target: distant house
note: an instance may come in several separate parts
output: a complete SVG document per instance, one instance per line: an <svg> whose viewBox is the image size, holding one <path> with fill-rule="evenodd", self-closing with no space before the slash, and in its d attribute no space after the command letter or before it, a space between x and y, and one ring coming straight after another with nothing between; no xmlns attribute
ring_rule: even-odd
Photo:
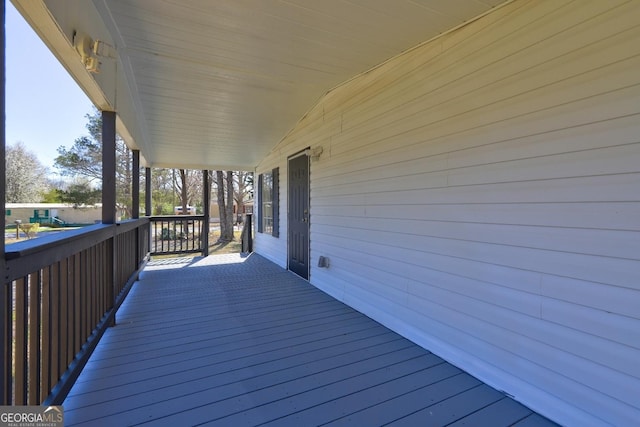
<svg viewBox="0 0 640 427"><path fill-rule="evenodd" d="M239 223L243 221L243 216L248 213L253 213L253 199L245 202L239 210L236 203L234 201L233 212L235 216L235 222ZM211 222L219 222L220 216L219 212L219 207L216 201L212 201L210 204L210 216Z"/></svg>
<svg viewBox="0 0 640 427"><path fill-rule="evenodd" d="M18 220L24 223L31 223L67 225L71 224L78 225L82 225L93 224L101 220L101 205L82 207L77 207L67 204L43 203L7 203L5 207L5 222L8 226Z"/></svg>

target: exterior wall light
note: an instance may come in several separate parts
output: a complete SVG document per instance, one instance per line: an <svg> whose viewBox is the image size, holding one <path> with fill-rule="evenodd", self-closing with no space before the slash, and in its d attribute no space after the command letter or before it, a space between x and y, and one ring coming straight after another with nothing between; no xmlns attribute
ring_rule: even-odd
<svg viewBox="0 0 640 427"><path fill-rule="evenodd" d="M319 160L320 157L323 152L323 147L321 146L317 146L319 147L312 148L310 153L311 159L312 161L316 161Z"/></svg>

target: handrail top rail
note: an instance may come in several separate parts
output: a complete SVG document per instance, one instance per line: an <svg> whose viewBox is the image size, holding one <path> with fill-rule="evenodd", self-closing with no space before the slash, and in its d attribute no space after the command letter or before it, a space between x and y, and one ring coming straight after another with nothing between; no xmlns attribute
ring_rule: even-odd
<svg viewBox="0 0 640 427"><path fill-rule="evenodd" d="M139 219L122 221L121 223L113 224L96 224L87 226L74 230L69 230L58 232L54 232L48 235L37 238L9 244L5 248L5 260L11 260L28 256L48 251L73 242L81 243L86 242L88 246L110 238L114 235L114 229L120 226L124 226L127 229L135 228L139 223L148 221L148 217Z"/></svg>
<svg viewBox="0 0 640 427"><path fill-rule="evenodd" d="M153 215L149 217L146 217L152 220L180 220L199 219L203 219L206 217L203 215Z"/></svg>
<svg viewBox="0 0 640 427"><path fill-rule="evenodd" d="M34 239L8 244L5 250L5 259L10 260L31 255L51 249L73 241L90 240L94 242L103 240L113 235L113 228L115 228L115 224L103 224L99 223L74 230L56 232Z"/></svg>
<svg viewBox="0 0 640 427"><path fill-rule="evenodd" d="M116 234L120 234L136 228L142 223L149 223L149 217L140 217L142 218L124 220L116 223L117 228Z"/></svg>

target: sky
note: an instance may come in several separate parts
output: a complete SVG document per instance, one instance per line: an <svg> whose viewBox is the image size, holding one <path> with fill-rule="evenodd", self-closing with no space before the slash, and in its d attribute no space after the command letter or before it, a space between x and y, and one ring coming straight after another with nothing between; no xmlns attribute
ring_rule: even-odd
<svg viewBox="0 0 640 427"><path fill-rule="evenodd" d="M84 93L10 2L6 2L6 143L8 147L20 141L54 174L53 160L57 155L57 148L61 146L69 147L74 143L75 139L88 134L85 127L86 122L85 115L92 112L92 104Z"/></svg>

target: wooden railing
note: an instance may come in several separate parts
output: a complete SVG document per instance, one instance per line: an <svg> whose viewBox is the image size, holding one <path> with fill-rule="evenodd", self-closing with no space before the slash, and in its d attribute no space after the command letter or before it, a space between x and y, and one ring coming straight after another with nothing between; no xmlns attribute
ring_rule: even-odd
<svg viewBox="0 0 640 427"><path fill-rule="evenodd" d="M154 216L150 217L151 227L151 246L150 251L152 255L180 254L195 253L205 253L204 237L204 233L208 231L208 223L205 231L205 217L202 215L177 215L175 216Z"/></svg>
<svg viewBox="0 0 640 427"><path fill-rule="evenodd" d="M101 224L6 246L6 262L7 272L2 300L4 304L5 321L4 364L3 405L61 404L106 328L115 322L115 313L148 258L149 246L149 220L145 218L112 225Z"/></svg>

